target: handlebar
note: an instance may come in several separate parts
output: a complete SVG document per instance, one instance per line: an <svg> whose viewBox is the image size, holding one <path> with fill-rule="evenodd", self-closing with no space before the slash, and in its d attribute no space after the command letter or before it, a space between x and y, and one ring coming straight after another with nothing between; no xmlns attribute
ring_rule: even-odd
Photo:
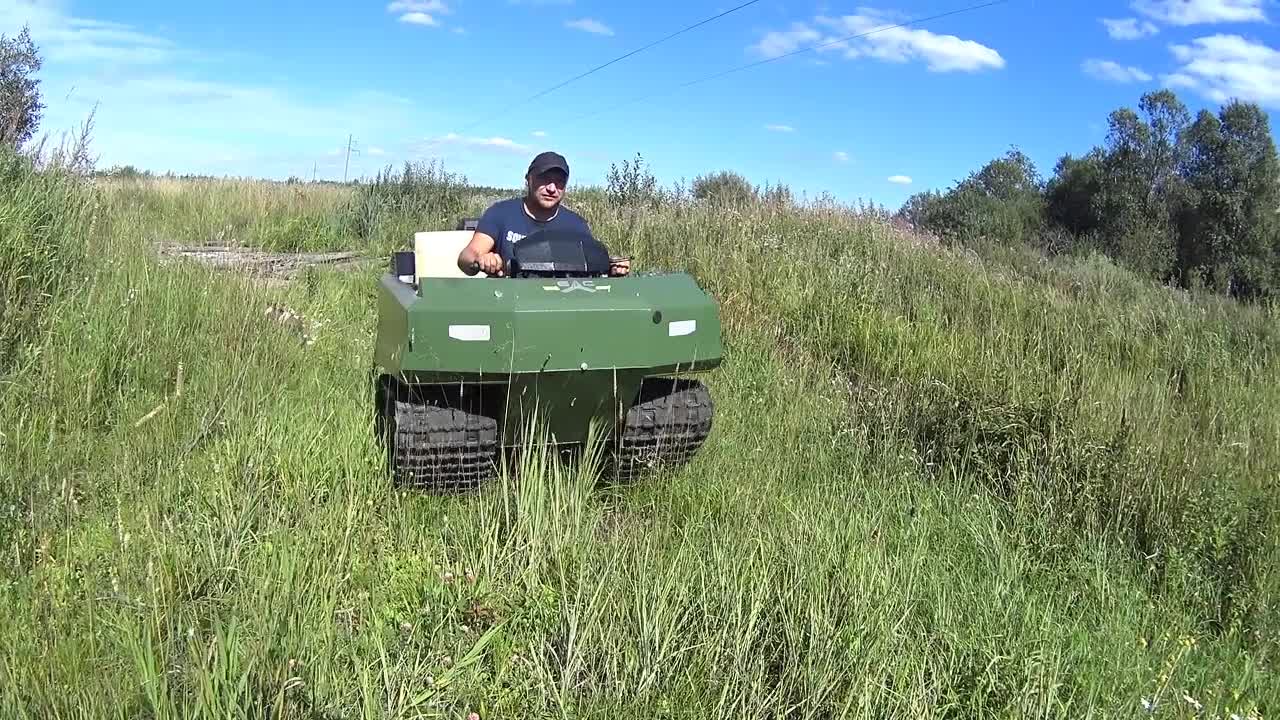
<svg viewBox="0 0 1280 720"><path fill-rule="evenodd" d="M610 256L610 266L631 261L631 256ZM511 277L511 268L512 262L509 258L503 261L502 276L507 277ZM481 271L480 264L478 260L471 262L467 267L472 275Z"/></svg>
<svg viewBox="0 0 1280 720"><path fill-rule="evenodd" d="M471 262L467 267L471 275L481 271L479 260ZM510 276L511 264L511 260L504 260L502 269L501 270L503 276Z"/></svg>

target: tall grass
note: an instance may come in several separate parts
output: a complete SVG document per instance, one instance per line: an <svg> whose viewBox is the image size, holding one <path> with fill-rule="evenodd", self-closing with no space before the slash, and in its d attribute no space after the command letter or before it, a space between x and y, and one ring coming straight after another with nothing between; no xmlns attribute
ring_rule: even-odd
<svg viewBox="0 0 1280 720"><path fill-rule="evenodd" d="M53 301L37 367L0 398L0 713L7 717L486 717L1114 717L1146 714L1144 702L1169 717L1263 717L1277 708L1275 489L1280 463L1275 311L1168 294L1104 263L991 262L903 237L878 220L829 205L717 209L679 202L644 214L617 209L590 192L574 200L612 250L632 254L636 270L686 268L717 296L723 312L726 365L708 378L718 407L712 439L691 466L623 487L600 485L590 463L568 466L531 452L518 473L473 496L437 499L388 487L369 423L373 275L322 269L289 286L265 288L197 266L157 266L148 243L179 216L154 212L152 202L199 211L194 197L139 185L96 226L92 242L101 270L78 298ZM190 191L224 207L251 207L259 186L195 186ZM371 237L390 244L418 219L390 203ZM311 342L263 311L274 302L298 311ZM331 196L319 195L301 214L331 212ZM370 240L344 235L339 246L368 247Z"/></svg>
<svg viewBox="0 0 1280 720"><path fill-rule="evenodd" d="M68 286L85 282L83 263L96 220L97 200L82 179L71 168L55 165L36 173L36 161L0 146L0 232L0 378L19 358L20 353L39 337L46 325L46 315L54 299Z"/></svg>
<svg viewBox="0 0 1280 720"><path fill-rule="evenodd" d="M462 216L477 216L492 197L480 195L466 184L466 178L434 162L407 163L398 170L386 168L367 181L350 185L285 183L242 179L226 180L158 178L124 175L100 180L112 213L136 213L140 221L136 227L149 241L180 245L229 245L281 252L317 252L355 248L379 255L401 246L418 230L451 230Z"/></svg>
<svg viewBox="0 0 1280 720"><path fill-rule="evenodd" d="M690 266L723 297L747 296L753 311L777 324L779 341L830 361L846 383L851 412L894 433L896 446L912 457L924 475L967 489L980 489L1010 508L1046 555L1081 538L1120 542L1143 569L1154 590L1168 589L1215 632L1235 631L1273 643L1280 618L1269 590L1275 581L1277 493L1280 489L1280 393L1280 314L1270 307L1243 307L1211 298L1192 300L1101 265L1054 269L968 263L965 256L900 241L879 221L820 211L746 216L736 224L707 223L703 213L671 214L618 226L598 211L601 233L625 243L641 265Z"/></svg>
<svg viewBox="0 0 1280 720"><path fill-rule="evenodd" d="M98 180L105 193L110 214L130 213L139 218L134 230L143 234L148 242L178 245L222 245L252 247L289 252L333 250L348 245L340 218L350 196L350 188L332 185L302 185L243 179L226 180L161 178L155 179L122 176Z"/></svg>

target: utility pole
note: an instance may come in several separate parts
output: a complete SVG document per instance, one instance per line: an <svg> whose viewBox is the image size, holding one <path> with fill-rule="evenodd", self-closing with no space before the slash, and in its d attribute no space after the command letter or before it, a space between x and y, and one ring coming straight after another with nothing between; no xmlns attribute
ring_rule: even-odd
<svg viewBox="0 0 1280 720"><path fill-rule="evenodd" d="M352 135L349 134L346 158L346 162L344 165L344 185L347 181L350 155L353 151L352 146ZM355 150L356 154L359 154L359 150Z"/></svg>

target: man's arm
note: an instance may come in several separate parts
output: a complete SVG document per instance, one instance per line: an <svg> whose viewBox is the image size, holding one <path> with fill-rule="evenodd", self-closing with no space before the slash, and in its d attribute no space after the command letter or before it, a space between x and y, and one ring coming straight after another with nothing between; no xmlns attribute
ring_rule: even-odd
<svg viewBox="0 0 1280 720"><path fill-rule="evenodd" d="M494 252L497 244L495 238L504 233L504 224L501 216L499 203L491 206L483 213L467 246L461 252L458 259L459 269L470 277L477 273L476 265L489 276L502 275L504 262L500 256Z"/></svg>
<svg viewBox="0 0 1280 720"><path fill-rule="evenodd" d="M458 265L461 271L470 276L476 273L476 264L481 262L481 258L491 254L496 245L494 238L480 230L476 230L468 244L461 252L458 259Z"/></svg>

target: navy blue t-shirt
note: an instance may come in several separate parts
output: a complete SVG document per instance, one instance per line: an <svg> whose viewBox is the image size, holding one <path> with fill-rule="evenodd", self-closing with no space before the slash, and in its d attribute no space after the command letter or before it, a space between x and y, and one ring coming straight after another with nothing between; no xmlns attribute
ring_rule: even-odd
<svg viewBox="0 0 1280 720"><path fill-rule="evenodd" d="M495 240L494 251L506 261L511 259L512 246L528 235L541 230L551 229L590 233L588 223L578 214L561 205L554 216L546 222L540 222L529 216L523 206L523 198L518 197L497 202L488 208L481 217L476 227L477 231L487 234Z"/></svg>

